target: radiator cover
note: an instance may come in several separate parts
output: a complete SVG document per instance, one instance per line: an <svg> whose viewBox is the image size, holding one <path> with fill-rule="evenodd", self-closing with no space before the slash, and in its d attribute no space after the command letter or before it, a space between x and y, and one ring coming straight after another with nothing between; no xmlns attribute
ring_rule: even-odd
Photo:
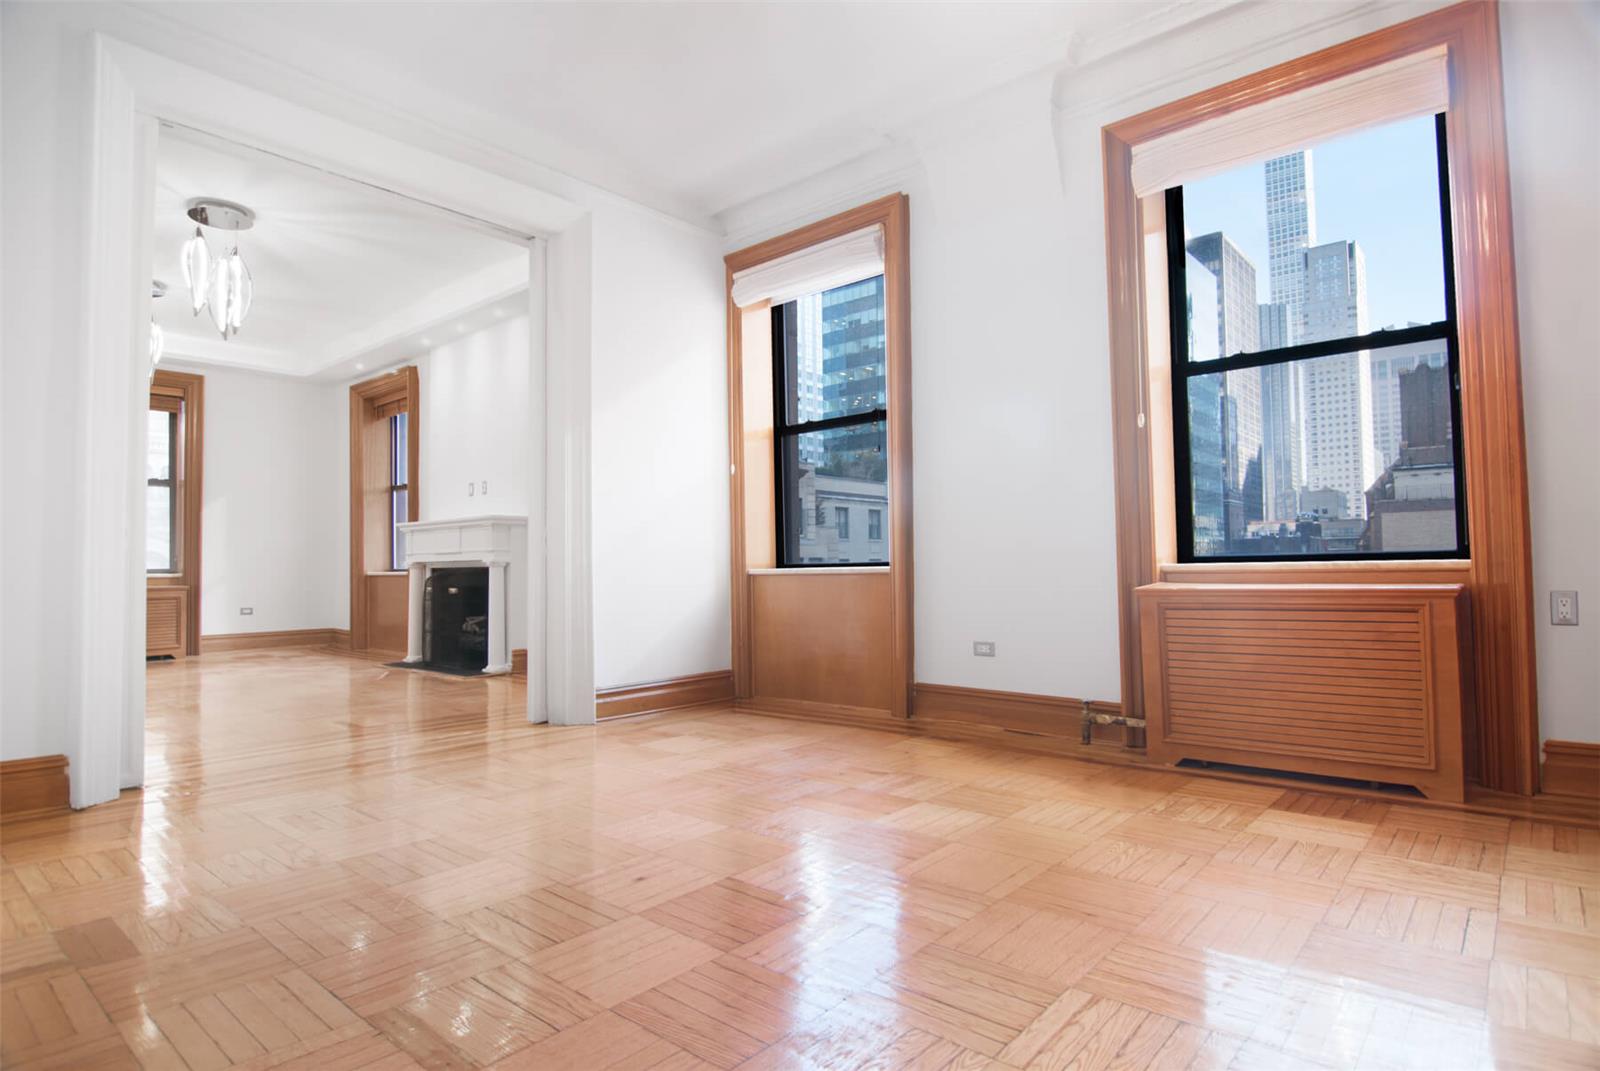
<svg viewBox="0 0 1600 1071"><path fill-rule="evenodd" d="M1468 597L1463 585L1342 585L1157 583L1138 589L1148 754L1162 763L1193 759L1415 786L1431 799L1463 800L1463 731L1471 702Z"/></svg>

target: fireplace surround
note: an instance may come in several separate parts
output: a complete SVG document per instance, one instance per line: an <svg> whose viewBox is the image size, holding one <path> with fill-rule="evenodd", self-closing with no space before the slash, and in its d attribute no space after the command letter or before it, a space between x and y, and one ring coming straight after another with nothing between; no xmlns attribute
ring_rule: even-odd
<svg viewBox="0 0 1600 1071"><path fill-rule="evenodd" d="M406 663L449 672L495 674L510 672L512 647L525 641L526 537L526 518L497 515L458 519L413 522L397 526L402 534L404 564L409 576Z"/></svg>

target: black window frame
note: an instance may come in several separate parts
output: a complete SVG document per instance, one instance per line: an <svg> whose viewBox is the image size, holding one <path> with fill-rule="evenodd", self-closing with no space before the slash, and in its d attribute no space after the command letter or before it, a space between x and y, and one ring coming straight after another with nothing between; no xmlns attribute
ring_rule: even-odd
<svg viewBox="0 0 1600 1071"><path fill-rule="evenodd" d="M1434 323L1227 356L1191 363L1188 347L1187 277L1182 185L1165 190L1166 244L1174 457L1174 491L1178 561L1185 564L1432 560L1461 560L1470 558L1461 412L1461 387L1451 205L1445 113L1434 116L1444 279L1445 319ZM1445 550L1318 553L1314 554L1216 554L1197 556L1194 552L1193 477L1191 469L1188 382L1193 378L1243 369L1292 364L1320 357L1381 350L1410 343L1439 340L1446 342L1455 490L1456 547Z"/></svg>
<svg viewBox="0 0 1600 1071"><path fill-rule="evenodd" d="M797 553L806 511L799 502L786 503L784 474L786 465L798 464L798 438L804 434L882 422L885 430L885 452L889 449L887 395L885 391L885 405L869 410L825 419L792 423L789 419L790 402L797 398L797 385L789 381L789 358L796 336L789 322L797 303L791 301L771 306L772 393L773 405L773 463L775 566L780 569L888 567L889 561L786 561L786 546L790 545L790 525L794 524L793 543ZM886 513L890 504L887 494L883 507ZM823 526L823 517L816 516L816 525ZM886 348L884 358L886 379L888 352ZM864 282L880 276L871 276L857 282ZM887 332L887 308L884 327Z"/></svg>
<svg viewBox="0 0 1600 1071"><path fill-rule="evenodd" d="M147 487L161 487L166 490L168 503L169 545L168 564L166 568L145 570L148 576L173 576L182 574L182 551L179 526L180 522L179 492L181 487L179 437L181 427L180 410L152 407L149 411L162 413L167 417L168 431L168 478L147 477Z"/></svg>
<svg viewBox="0 0 1600 1071"><path fill-rule="evenodd" d="M409 477L409 442L410 432L408 410L403 408L388 415L389 437L389 483L388 496L390 519L390 534L389 547L391 571L400 571L402 566L398 558L399 538L398 525L407 522L409 517L396 516L396 494L404 490L407 495L407 510L409 515L410 494ZM403 444L397 432L401 419L405 419L405 440ZM400 481L399 476L403 466L406 471L406 480Z"/></svg>

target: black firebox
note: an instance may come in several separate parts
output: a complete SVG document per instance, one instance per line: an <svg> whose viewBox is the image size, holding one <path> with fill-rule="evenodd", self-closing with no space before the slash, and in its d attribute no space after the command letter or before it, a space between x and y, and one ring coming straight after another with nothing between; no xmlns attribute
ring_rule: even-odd
<svg viewBox="0 0 1600 1071"><path fill-rule="evenodd" d="M487 665L488 643L488 569L483 567L435 568L426 581L423 602L423 667L460 674L481 673Z"/></svg>

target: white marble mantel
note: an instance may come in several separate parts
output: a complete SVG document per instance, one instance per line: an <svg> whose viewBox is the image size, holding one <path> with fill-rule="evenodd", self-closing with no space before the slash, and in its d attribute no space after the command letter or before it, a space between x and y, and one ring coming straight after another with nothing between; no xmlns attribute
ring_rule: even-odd
<svg viewBox="0 0 1600 1071"><path fill-rule="evenodd" d="M527 518L507 515L486 516L405 523L397 526L402 534L402 559L409 576L408 647L405 662L420 662L423 658L423 599L426 582L434 566L482 566L488 568L488 654L485 675L510 672L512 631L522 632L516 610L521 601L517 596L525 581L520 575L527 547Z"/></svg>

